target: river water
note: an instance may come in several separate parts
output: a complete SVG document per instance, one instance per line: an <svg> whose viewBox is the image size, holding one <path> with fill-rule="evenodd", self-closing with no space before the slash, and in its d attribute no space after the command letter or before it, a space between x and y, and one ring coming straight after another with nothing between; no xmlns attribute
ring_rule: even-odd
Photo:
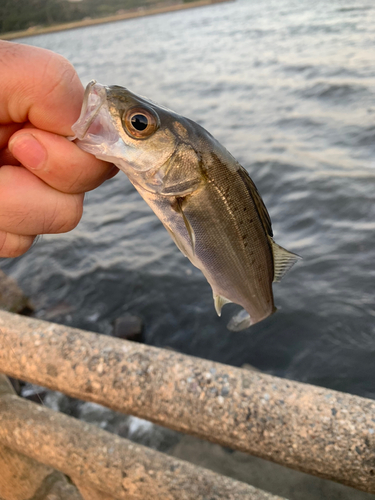
<svg viewBox="0 0 375 500"><path fill-rule="evenodd" d="M339 0L325 1L267 0L263 2L240 0L236 2L27 38L19 42L45 47L63 54L74 64L84 84L93 79L105 84L120 84L199 122L224 144L251 174L271 214L276 242L304 257L274 289L278 313L241 334L228 331L225 325L236 309L227 305L220 320L215 314L210 287L202 276L177 249L162 226L122 173L86 196L84 216L78 227L69 234L45 236L23 258L1 261L1 268L16 278L33 301L39 317L102 333L111 333L113 320L127 311L144 317L146 343L158 346L169 346L182 352L239 366L246 363L273 374L374 398L375 394L375 88L375 6L371 0Z"/></svg>
<svg viewBox="0 0 375 500"><path fill-rule="evenodd" d="M38 317L98 332L111 333L113 320L128 311L144 318L146 343L158 346L169 346L181 352L240 366L247 362L264 372L375 398L375 123L375 6L371 0L338 0L326 1L267 0L263 2L240 0L230 3L28 38L19 42L45 47L63 54L74 64L84 84L93 78L104 84L120 84L199 122L227 147L251 174L271 214L276 242L304 257L274 290L278 314L242 333L232 333L225 328L236 307L225 306L221 320L215 314L211 291L203 276L180 254L162 226L122 173L86 196L84 216L78 227L69 234L44 236L24 257L1 261L1 268L16 278L35 305Z"/></svg>
<svg viewBox="0 0 375 500"><path fill-rule="evenodd" d="M226 305L221 319L216 317L210 288L201 274L181 255L159 222L122 173L87 195L83 220L75 230L67 235L44 236L25 257L1 262L1 267L16 278L35 303L39 317L109 334L112 320L128 311L144 317L146 342L158 346L170 346L183 352L235 365L249 363L266 372L375 398L375 160L375 7L370 0L352 1L347 0L321 1L268 0L264 2L240 0L230 3L22 39L21 42L52 49L66 56L75 66L84 84L94 78L102 83L123 85L200 123L227 147L249 172L260 191L272 217L276 242L304 257L274 290L278 313L241 334L227 331L226 324L236 308Z"/></svg>

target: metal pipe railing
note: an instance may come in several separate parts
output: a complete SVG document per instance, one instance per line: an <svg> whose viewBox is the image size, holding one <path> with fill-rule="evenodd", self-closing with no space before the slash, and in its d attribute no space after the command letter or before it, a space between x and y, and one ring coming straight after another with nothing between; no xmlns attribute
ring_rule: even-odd
<svg viewBox="0 0 375 500"><path fill-rule="evenodd" d="M318 387L286 380L256 372L252 372L156 348L2 312L0 316L0 370L8 375L61 391L70 396L96 402L116 410L141 417L172 429L195 435L230 448L240 450L321 477L333 480L375 494L375 401Z"/></svg>
<svg viewBox="0 0 375 500"><path fill-rule="evenodd" d="M71 477L87 500L204 500L214 498L218 500L283 500L282 498L259 490L249 485L196 466L134 443L89 424L10 394L5 394L0 397L0 443L26 455L37 461L61 471Z"/></svg>

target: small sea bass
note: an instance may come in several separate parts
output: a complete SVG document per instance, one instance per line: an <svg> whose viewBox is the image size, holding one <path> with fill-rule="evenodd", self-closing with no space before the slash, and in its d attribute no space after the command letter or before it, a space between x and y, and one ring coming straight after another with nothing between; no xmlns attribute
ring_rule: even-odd
<svg viewBox="0 0 375 500"><path fill-rule="evenodd" d="M126 174L139 193L159 218L180 250L204 275L212 288L215 308L219 317L224 304L231 302L241 305L245 310L232 319L228 326L231 330L241 330L266 318L275 311L272 287L272 281L279 281L299 257L274 243L269 214L254 184L246 171L217 140L198 124L120 86L104 86L93 81L87 85L80 117L72 128L79 147L101 159L113 163Z"/></svg>

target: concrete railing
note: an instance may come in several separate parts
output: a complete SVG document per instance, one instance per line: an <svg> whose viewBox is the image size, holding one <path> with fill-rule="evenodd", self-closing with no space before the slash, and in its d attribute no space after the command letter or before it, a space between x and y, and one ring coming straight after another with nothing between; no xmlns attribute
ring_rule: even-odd
<svg viewBox="0 0 375 500"><path fill-rule="evenodd" d="M195 435L221 445L246 452L310 474L333 480L375 494L375 401L220 364L168 351L0 311L0 373L60 391L70 396L102 404L110 408L143 418L172 429ZM73 481L84 499L179 499L272 499L279 498L244 484L130 442L90 425L26 401L4 390L0 398L0 460L2 455L1 446L38 465L42 464L67 474ZM0 498L23 500L23 497L3 496L0 477Z"/></svg>

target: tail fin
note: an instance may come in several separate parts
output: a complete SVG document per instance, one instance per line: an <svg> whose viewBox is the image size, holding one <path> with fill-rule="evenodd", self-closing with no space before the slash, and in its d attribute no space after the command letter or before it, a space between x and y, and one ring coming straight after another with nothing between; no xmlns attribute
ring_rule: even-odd
<svg viewBox="0 0 375 500"><path fill-rule="evenodd" d="M270 315L274 314L278 310L274 305L272 312L263 317L260 318L256 321L252 320L249 313L245 309L241 309L236 315L232 317L227 326L228 330L236 332L241 331L261 321Z"/></svg>
<svg viewBox="0 0 375 500"><path fill-rule="evenodd" d="M234 316L232 318L229 322L227 326L228 329L235 332L241 331L251 326L252 325L252 321L250 316L248 312L244 309L242 309Z"/></svg>

